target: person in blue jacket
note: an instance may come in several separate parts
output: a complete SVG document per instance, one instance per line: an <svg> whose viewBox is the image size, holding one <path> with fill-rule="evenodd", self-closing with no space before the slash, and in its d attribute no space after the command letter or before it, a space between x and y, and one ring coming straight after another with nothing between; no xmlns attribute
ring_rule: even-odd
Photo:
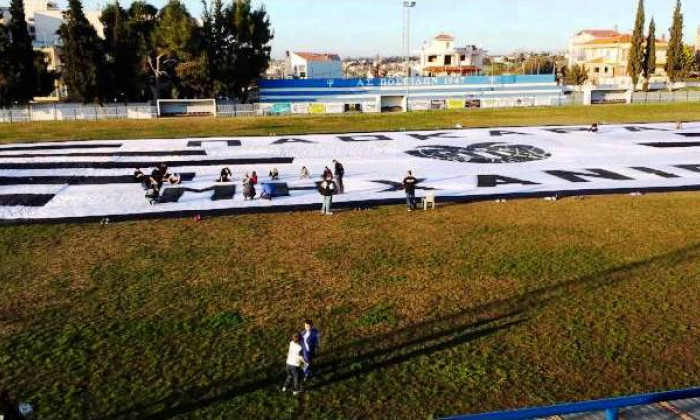
<svg viewBox="0 0 700 420"><path fill-rule="evenodd" d="M309 319L304 321L304 331L300 332L302 348L302 355L306 364L303 369L304 379L308 381L312 376L313 361L320 347L320 334L318 330L313 327L313 321Z"/></svg>

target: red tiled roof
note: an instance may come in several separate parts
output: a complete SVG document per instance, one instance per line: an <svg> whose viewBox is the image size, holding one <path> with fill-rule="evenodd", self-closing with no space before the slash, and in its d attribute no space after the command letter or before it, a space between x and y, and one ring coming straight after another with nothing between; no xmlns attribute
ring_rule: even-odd
<svg viewBox="0 0 700 420"><path fill-rule="evenodd" d="M619 34L613 37L608 37L592 40L583 44L585 45L608 44L616 44L620 43L622 44L631 43L632 39L632 35L628 34ZM656 42L658 44L667 44L667 41L657 39Z"/></svg>
<svg viewBox="0 0 700 420"><path fill-rule="evenodd" d="M341 61L339 54L320 53L298 52L293 52L298 56L308 61Z"/></svg>

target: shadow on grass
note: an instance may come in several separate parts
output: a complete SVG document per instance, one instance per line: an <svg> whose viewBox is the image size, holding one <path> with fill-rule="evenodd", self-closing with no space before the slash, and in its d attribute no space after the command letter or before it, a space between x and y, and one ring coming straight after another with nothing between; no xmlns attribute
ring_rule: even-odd
<svg viewBox="0 0 700 420"><path fill-rule="evenodd" d="M688 259L697 258L700 251L700 243L673 252L604 270L600 272L528 291L519 295L470 308L450 315L421 322L392 332L358 340L343 346L341 350L327 357L320 357L315 369L319 377L311 389L325 386L364 375L489 336L512 328L527 322L530 314L537 310L565 299L578 288L597 289L612 285L625 278L631 272L652 264L674 265ZM283 366L277 363L256 370L252 370L244 376L234 377L202 387L191 388L157 401L146 402L116 414L112 418L164 419L187 413L276 385L280 385L283 379Z"/></svg>

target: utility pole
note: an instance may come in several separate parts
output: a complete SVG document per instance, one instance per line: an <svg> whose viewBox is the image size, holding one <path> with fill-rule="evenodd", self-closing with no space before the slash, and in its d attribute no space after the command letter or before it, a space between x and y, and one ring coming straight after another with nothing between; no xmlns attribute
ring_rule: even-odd
<svg viewBox="0 0 700 420"><path fill-rule="evenodd" d="M407 79L406 88L406 105L405 109L408 113L409 109L410 89L411 82L410 59L410 35L411 13L411 9L416 6L416 1L412 0L404 0L403 3L404 18L403 35L403 42L405 58L406 75Z"/></svg>

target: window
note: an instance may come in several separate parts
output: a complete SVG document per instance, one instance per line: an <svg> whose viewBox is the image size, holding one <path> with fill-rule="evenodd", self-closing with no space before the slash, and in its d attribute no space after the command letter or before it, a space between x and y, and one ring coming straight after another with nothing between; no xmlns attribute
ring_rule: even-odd
<svg viewBox="0 0 700 420"><path fill-rule="evenodd" d="M446 56L445 57L445 62L444 60L445 65L452 65L452 59L453 57L449 55L448 55Z"/></svg>
<svg viewBox="0 0 700 420"><path fill-rule="evenodd" d="M466 61L466 55L462 54L461 56L460 54L460 61L462 62Z"/></svg>
<svg viewBox="0 0 700 420"><path fill-rule="evenodd" d="M429 63L433 63L437 62L437 55L432 55L428 57L428 61Z"/></svg>
<svg viewBox="0 0 700 420"><path fill-rule="evenodd" d="M598 73L600 72L600 68L599 67L595 67L594 69L594 73Z"/></svg>
<svg viewBox="0 0 700 420"><path fill-rule="evenodd" d="M609 68L607 67L604 68L604 73L608 73L609 72Z"/></svg>

